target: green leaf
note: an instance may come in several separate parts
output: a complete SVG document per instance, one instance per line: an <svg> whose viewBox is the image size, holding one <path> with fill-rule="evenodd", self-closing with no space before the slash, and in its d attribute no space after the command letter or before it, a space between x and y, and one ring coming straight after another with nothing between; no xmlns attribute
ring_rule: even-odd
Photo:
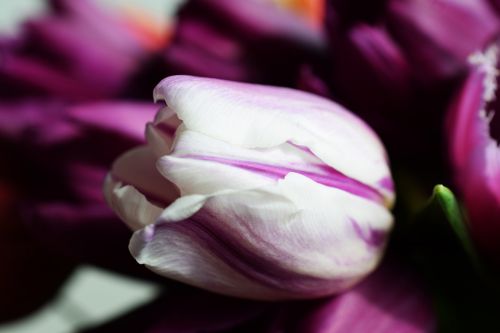
<svg viewBox="0 0 500 333"><path fill-rule="evenodd" d="M424 209L439 209L445 220L450 225L452 230L458 239L469 259L478 273L483 274L483 269L468 232L467 221L455 196L452 191L443 185L436 185L434 188L433 193L427 205Z"/></svg>
<svg viewBox="0 0 500 333"><path fill-rule="evenodd" d="M432 195L422 209L417 213L405 235L405 241L407 248L413 257L420 270L426 278L434 296L435 306L438 314L439 332L449 333L500 331L500 323L497 319L500 308L500 296L488 279L473 246L468 231L466 218L457 199L451 190L442 185L436 185Z"/></svg>

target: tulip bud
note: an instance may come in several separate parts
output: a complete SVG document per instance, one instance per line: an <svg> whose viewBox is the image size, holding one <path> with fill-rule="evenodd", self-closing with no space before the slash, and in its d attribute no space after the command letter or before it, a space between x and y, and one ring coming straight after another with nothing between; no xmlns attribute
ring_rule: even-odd
<svg viewBox="0 0 500 333"><path fill-rule="evenodd" d="M384 149L376 135L365 123L335 103L314 95L288 89L185 76L173 76L162 81L154 91L155 99L167 103L147 130L148 146L131 151L117 160L106 182L105 191L108 202L126 223L135 230L129 248L137 261L164 276L220 293L254 299L284 299L317 297L339 292L355 284L375 268L381 257L392 222L392 216L389 211L394 199L394 191ZM180 120L181 124L173 137L175 122Z"/></svg>
<svg viewBox="0 0 500 333"><path fill-rule="evenodd" d="M498 146L500 135L499 119L496 113L499 109L498 100L496 101L499 45L495 43L483 53L477 52L470 57L471 67L470 73L457 93L449 111L448 126L449 151L453 169L455 182L463 197L470 221L469 225L472 236L480 250L490 259L494 260L497 264L500 257L500 184L500 150Z"/></svg>

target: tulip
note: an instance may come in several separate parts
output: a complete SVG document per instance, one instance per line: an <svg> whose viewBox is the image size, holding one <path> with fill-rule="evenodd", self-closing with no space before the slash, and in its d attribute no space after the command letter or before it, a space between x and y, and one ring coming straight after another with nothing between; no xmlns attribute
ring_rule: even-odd
<svg viewBox="0 0 500 333"><path fill-rule="evenodd" d="M171 42L162 54L148 64L149 69L144 69L138 72L142 75L135 80L140 83L138 89L142 87L150 92L153 86L149 87L152 78L156 77L155 84L166 75L185 74L248 82L293 86L296 82L300 66L303 62L315 60L324 49L325 43L322 31L291 10L275 4L271 1L251 0L236 2L232 0L192 0L186 2L176 17L177 21Z"/></svg>
<svg viewBox="0 0 500 333"><path fill-rule="evenodd" d="M147 130L148 145L132 150L116 161L105 185L106 197L112 208L135 231L129 247L137 261L163 276L219 293L254 299L285 299L318 297L339 292L355 284L375 268L381 257L392 222L392 216L389 211L394 199L394 192L384 148L374 133L365 123L338 105L320 97L293 90L187 76L173 76L164 80L154 89L155 100L164 100L168 106L161 109ZM175 130L178 120L183 123Z"/></svg>
<svg viewBox="0 0 500 333"><path fill-rule="evenodd" d="M435 161L441 157L441 146L434 144L441 138L442 120L447 106L455 88L467 70L467 58L470 53L482 48L499 34L499 20L486 0L474 1L442 0L391 0L377 1L372 5L378 4L377 15L368 17L363 14L352 18L343 14L348 5L348 1L332 0L329 4L328 16L325 25L330 41L329 63L314 67L315 73L325 81L330 91L330 96L361 116L379 133L396 163L405 168L419 170L422 181L431 186L442 180L442 170L437 167Z"/></svg>
<svg viewBox="0 0 500 333"><path fill-rule="evenodd" d="M52 11L45 15L34 18L24 23L22 35L12 42L1 44L2 64L0 68L0 83L3 88L0 94L3 99L27 96L50 96L79 101L120 95L128 86L128 79L135 73L141 62L151 51L150 42L143 37L146 33L141 33L122 16L112 13L90 0L52 0Z"/></svg>
<svg viewBox="0 0 500 333"><path fill-rule="evenodd" d="M45 100L27 100L23 102L0 103L0 152L7 157L3 161L11 170L8 175L19 194L15 204L18 208L16 214L23 218L26 231L36 240L55 253L120 271L142 274L128 255L123 255L121 248L126 249L130 233L105 204L101 189L108 167L117 156L132 147L144 142L143 127L157 109L153 103L97 102L75 105ZM115 245L109 248L110 242Z"/></svg>
<svg viewBox="0 0 500 333"><path fill-rule="evenodd" d="M499 22L488 2L483 0L436 0L432 1L426 0L389 0L387 7L388 12L386 20L395 39L399 42L412 65L419 69L415 72L417 78L428 84L436 80L446 79L454 76L465 70L468 55L477 50L484 48L499 33Z"/></svg>
<svg viewBox="0 0 500 333"><path fill-rule="evenodd" d="M498 66L498 44L493 44L484 53L478 52L471 56L471 69L466 79L457 93L449 110L448 127L448 136L450 159L454 174L455 183L462 195L468 215L470 231L477 246L486 258L498 264L500 256L500 172L498 140L500 134L496 113L499 109L496 97Z"/></svg>
<svg viewBox="0 0 500 333"><path fill-rule="evenodd" d="M352 106L354 110L359 110L367 117L373 116L373 110L390 114L395 110L408 107L407 103L412 96L414 86L412 81L413 77L412 67L402 49L391 36L389 32L381 26L360 23L352 26L348 31L338 36L332 36L332 70L331 81L332 89ZM371 121L384 121L379 113L377 118Z"/></svg>

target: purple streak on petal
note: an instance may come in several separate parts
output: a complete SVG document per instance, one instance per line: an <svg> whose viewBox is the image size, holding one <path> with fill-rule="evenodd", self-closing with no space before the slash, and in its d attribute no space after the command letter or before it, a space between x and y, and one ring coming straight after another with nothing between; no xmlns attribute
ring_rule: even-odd
<svg viewBox="0 0 500 333"><path fill-rule="evenodd" d="M387 177L379 181L378 184L383 188L389 191L394 192L394 183L392 179L393 178Z"/></svg>
<svg viewBox="0 0 500 333"><path fill-rule="evenodd" d="M154 238L161 237L163 233L171 234L179 233L188 237L196 244L222 261L229 267L244 276L253 281L276 290L281 290L286 293L292 293L296 295L302 295L307 298L328 294L344 288L353 282L352 278L334 278L324 279L293 271L282 266L282 263L289 262L294 260L293 254L280 251L271 257L265 256L266 252L260 252L245 246L239 235L235 235L221 228L218 217L206 210L201 210L189 219L173 223L157 223L154 228ZM150 239L150 229L146 233L143 229L141 236L145 240ZM260 240L266 246L275 246L262 239ZM348 265L353 264L347 260L337 265ZM373 260L372 256L366 260Z"/></svg>
<svg viewBox="0 0 500 333"><path fill-rule="evenodd" d="M352 226L358 236L368 245L376 249L378 249L386 242L387 238L387 231L383 230L378 230L371 228L367 230L363 229L356 220L351 220Z"/></svg>
<svg viewBox="0 0 500 333"><path fill-rule="evenodd" d="M300 174L326 186L337 188L362 197L379 203L383 202L383 196L374 189L362 183L344 175L331 167L326 165L313 165L317 172L301 170L299 165L295 168L267 164L247 161L238 161L225 158L190 154L181 157L199 160L207 161L229 165L260 174L273 179L283 179L287 174L292 172Z"/></svg>

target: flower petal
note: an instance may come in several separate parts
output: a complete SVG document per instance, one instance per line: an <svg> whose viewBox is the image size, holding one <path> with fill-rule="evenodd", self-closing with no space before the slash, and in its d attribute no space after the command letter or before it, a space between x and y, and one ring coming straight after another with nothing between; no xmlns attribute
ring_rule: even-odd
<svg viewBox="0 0 500 333"><path fill-rule="evenodd" d="M174 110L187 128L235 145L248 148L268 148L278 146L287 142L307 147L320 159L341 173L377 189L386 196L389 206L393 199L393 194L379 184L389 175L384 149L377 137L367 125L338 105L327 100L307 93L282 88L262 86L185 76L173 76L164 80L155 88L154 95L156 100L164 100L170 108Z"/></svg>
<svg viewBox="0 0 500 333"><path fill-rule="evenodd" d="M493 45L484 53L477 53L471 57L472 67L470 74L459 91L449 111L448 127L449 133L450 156L454 169L455 181L464 197L470 219L470 226L473 238L483 251L492 258L498 258L497 254L500 254L499 240L500 226L497 222L500 215L500 149L497 142L490 135L490 123L494 115L493 110L487 110L495 97L498 71L498 45Z"/></svg>
<svg viewBox="0 0 500 333"><path fill-rule="evenodd" d="M371 332L376 333L398 332L411 333L431 333L436 331L436 321L430 297L425 292L424 286L415 276L413 272L394 262L385 264L361 284L341 295L307 304L298 304L294 310L290 311L279 326L281 332L327 333L342 333L346 332L359 333Z"/></svg>
<svg viewBox="0 0 500 333"><path fill-rule="evenodd" d="M161 176L155 168L155 158L151 150L147 147L139 147L123 155L116 161L110 174L106 179L104 189L106 199L110 205L120 217L124 221L133 229L139 229L147 225L154 223L162 211L164 207L177 198L178 194L176 187Z"/></svg>
<svg viewBox="0 0 500 333"><path fill-rule="evenodd" d="M276 185L263 188L208 196L202 209L187 220L176 222L159 222L136 232L131 240L130 249L138 262L144 264L159 274L220 293L255 299L275 299L316 297L341 291L355 283L375 267L383 250L387 233L392 223L392 218L385 207L354 195L318 184L302 176L292 173Z"/></svg>

